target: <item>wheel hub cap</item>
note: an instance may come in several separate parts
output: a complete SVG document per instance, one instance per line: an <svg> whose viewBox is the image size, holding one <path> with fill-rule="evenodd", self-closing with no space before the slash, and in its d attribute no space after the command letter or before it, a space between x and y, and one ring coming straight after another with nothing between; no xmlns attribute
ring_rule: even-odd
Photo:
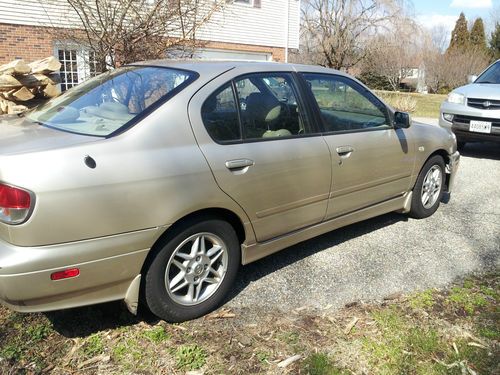
<svg viewBox="0 0 500 375"><path fill-rule="evenodd" d="M219 237L211 233L199 233L188 238L181 243L175 250L170 258L165 271L165 284L168 294L174 301L182 305L194 305L204 301L213 295L220 285L227 271L228 259L227 247Z"/></svg>
<svg viewBox="0 0 500 375"><path fill-rule="evenodd" d="M426 174L423 181L421 192L421 201L424 208L428 209L432 207L437 201L439 197L441 189L442 181L442 173L441 168L437 165L433 165Z"/></svg>

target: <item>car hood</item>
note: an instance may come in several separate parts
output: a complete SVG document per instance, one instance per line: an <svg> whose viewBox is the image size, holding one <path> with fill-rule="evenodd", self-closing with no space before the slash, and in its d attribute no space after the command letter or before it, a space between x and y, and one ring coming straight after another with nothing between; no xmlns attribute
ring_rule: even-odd
<svg viewBox="0 0 500 375"><path fill-rule="evenodd" d="M454 92L462 94L469 98L489 99L494 100L500 100L500 84L489 84L473 83L457 88Z"/></svg>
<svg viewBox="0 0 500 375"><path fill-rule="evenodd" d="M30 120L26 117L21 117L17 115L5 115L0 117L0 155L10 155L50 150L58 148L68 147L80 144L96 141L103 138L75 134L49 128L38 124Z"/></svg>

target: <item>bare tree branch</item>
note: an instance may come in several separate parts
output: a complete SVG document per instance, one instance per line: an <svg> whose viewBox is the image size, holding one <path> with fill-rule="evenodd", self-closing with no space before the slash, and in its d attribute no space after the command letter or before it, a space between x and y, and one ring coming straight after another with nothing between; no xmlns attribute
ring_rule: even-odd
<svg viewBox="0 0 500 375"><path fill-rule="evenodd" d="M209 21L215 12L221 11L226 2L207 0L66 0L79 19L81 24L77 29L54 29L57 39L69 43L84 45L93 52L101 71L135 61L148 59L163 58L172 53L179 57L185 55L192 56L194 50L205 43L196 39L196 32Z"/></svg>
<svg viewBox="0 0 500 375"><path fill-rule="evenodd" d="M403 12L403 1L399 0L305 0L302 9L302 25L301 40L302 58L307 55L306 61L334 68L347 70L354 66L367 57L368 53L366 42L377 33L389 28L394 19L398 19Z"/></svg>

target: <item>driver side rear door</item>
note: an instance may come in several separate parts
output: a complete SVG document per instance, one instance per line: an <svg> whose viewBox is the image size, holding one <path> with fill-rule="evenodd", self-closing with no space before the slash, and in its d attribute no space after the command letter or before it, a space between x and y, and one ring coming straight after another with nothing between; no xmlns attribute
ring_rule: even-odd
<svg viewBox="0 0 500 375"><path fill-rule="evenodd" d="M331 178L331 169L329 148L321 135L313 126L292 74L287 72L268 72L242 75L229 80L223 76L209 83L192 98L189 108L189 113L195 136L220 188L244 209L251 221L258 241L262 242L298 229L321 222L326 214Z"/></svg>

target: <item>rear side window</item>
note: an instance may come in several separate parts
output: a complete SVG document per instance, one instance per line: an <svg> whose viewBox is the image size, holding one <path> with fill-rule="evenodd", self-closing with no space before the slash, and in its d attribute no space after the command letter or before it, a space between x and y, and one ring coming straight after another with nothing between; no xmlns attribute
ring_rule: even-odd
<svg viewBox="0 0 500 375"><path fill-rule="evenodd" d="M240 109L244 139L252 139L286 137L297 136L310 133L308 124L304 121L305 117L301 104L299 103L291 74L285 73L265 73L249 75L235 80Z"/></svg>
<svg viewBox="0 0 500 375"><path fill-rule="evenodd" d="M231 84L229 83L212 94L204 103L202 107L202 116L203 122L208 132L213 139L219 142L239 140L241 137L240 125L239 125L237 108Z"/></svg>
<svg viewBox="0 0 500 375"><path fill-rule="evenodd" d="M384 105L378 99L356 82L341 76L309 73L303 75L309 86L320 110L324 126L327 132L343 131L353 131L365 129L379 129L390 128L389 122L387 118L387 111Z"/></svg>
<svg viewBox="0 0 500 375"><path fill-rule="evenodd" d="M299 99L291 73L258 73L240 77L222 87L208 97L202 107L202 118L207 131L214 140L220 142L269 139L287 137L295 137L308 134L312 132L302 105Z"/></svg>

